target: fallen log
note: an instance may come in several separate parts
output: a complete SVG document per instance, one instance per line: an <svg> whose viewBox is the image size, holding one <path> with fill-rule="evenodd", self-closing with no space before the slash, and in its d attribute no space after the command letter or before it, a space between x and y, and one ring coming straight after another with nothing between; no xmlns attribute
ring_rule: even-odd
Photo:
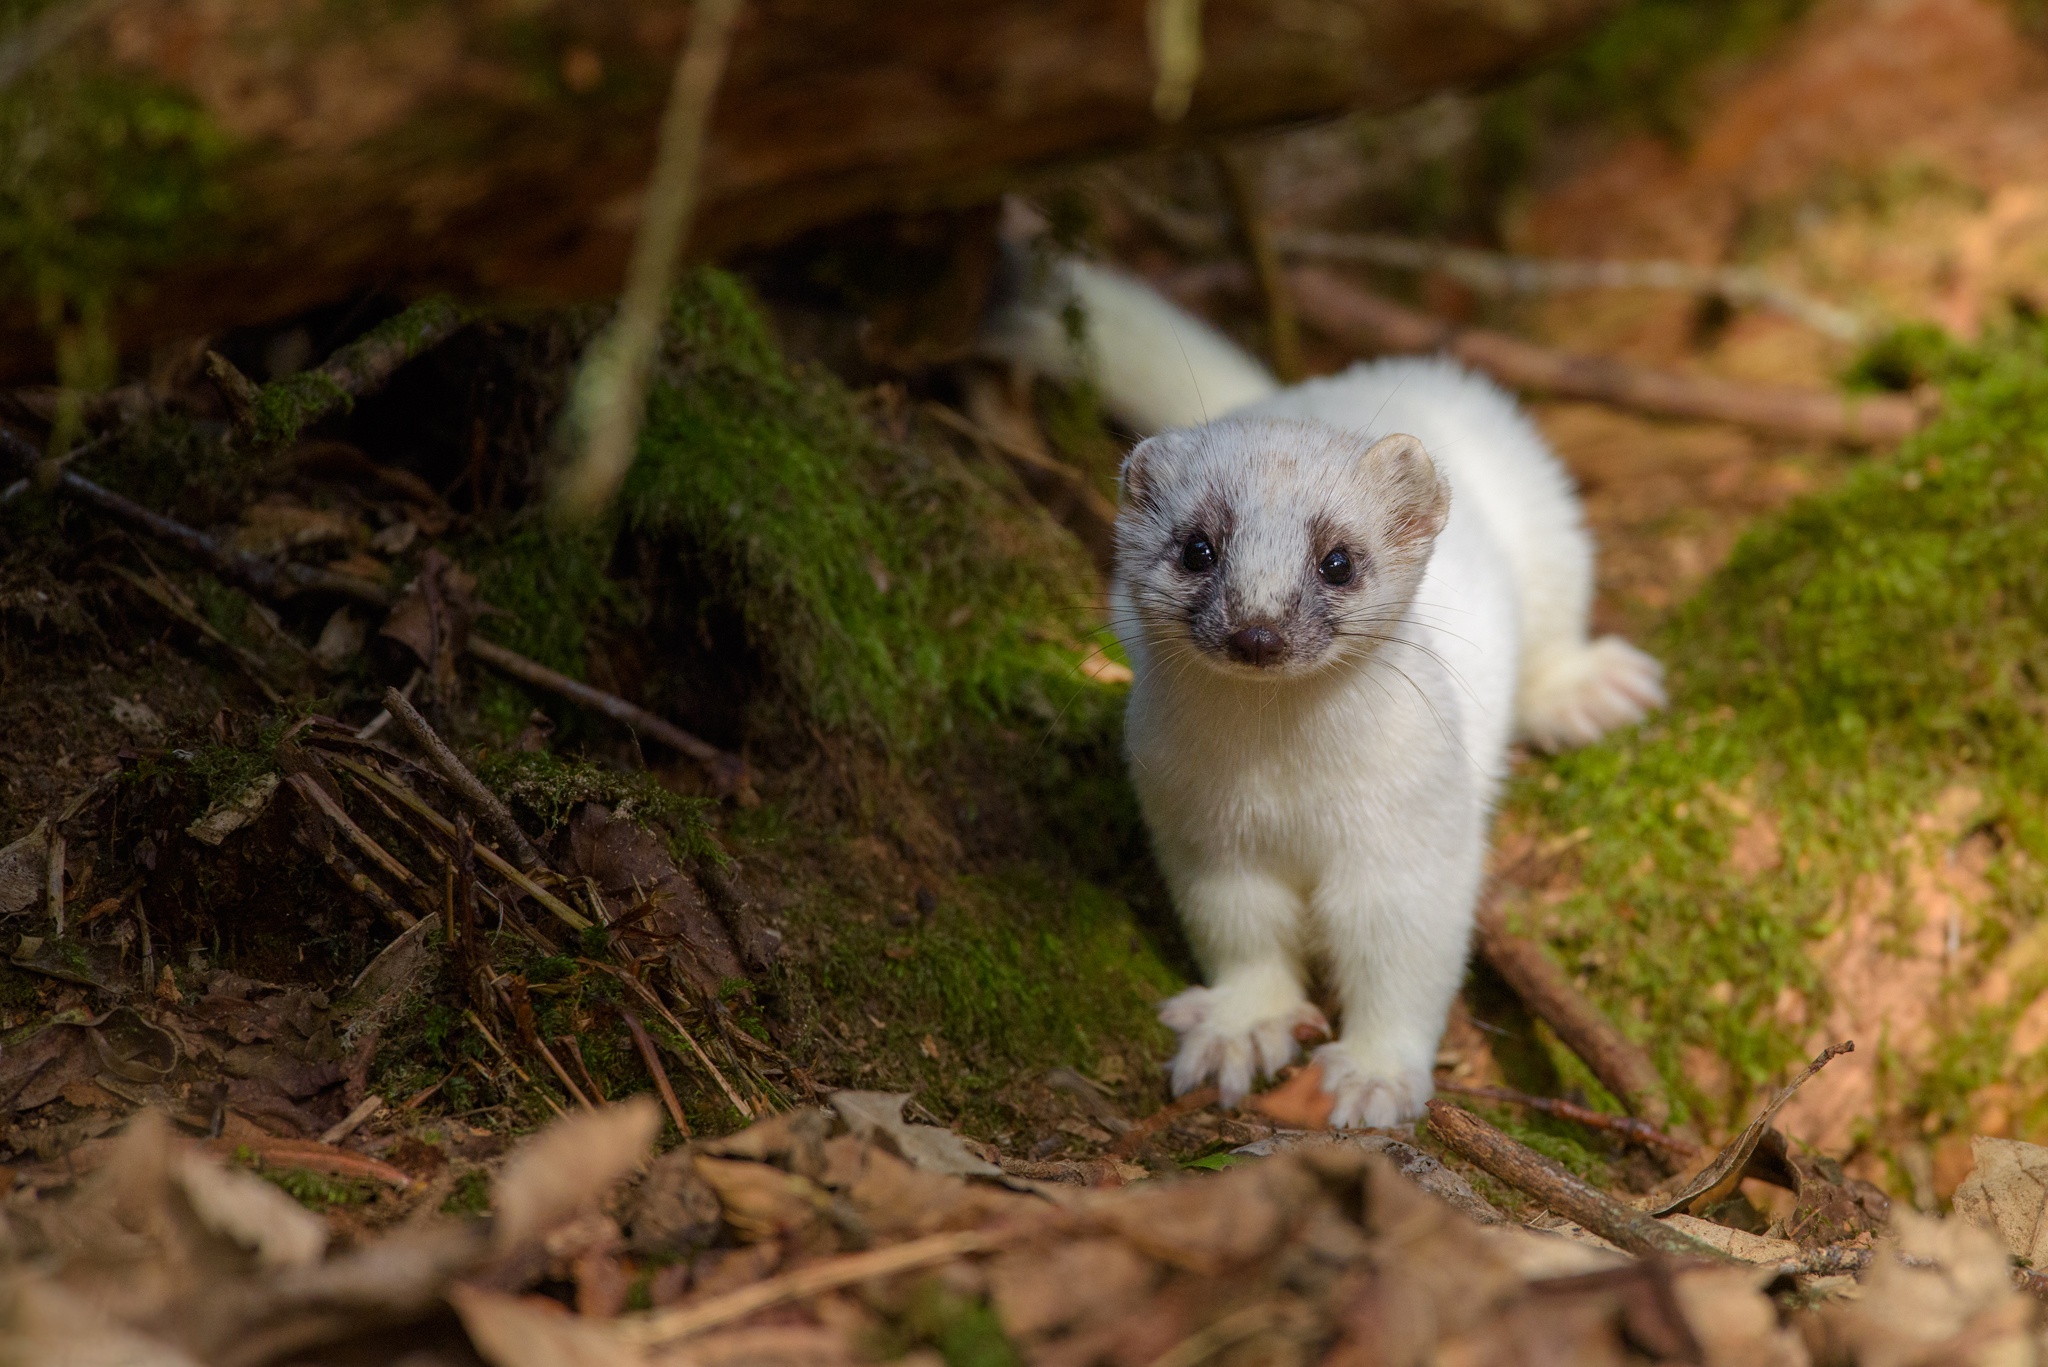
<svg viewBox="0 0 2048 1367"><path fill-rule="evenodd" d="M0 203L0 238L31 245L0 262L0 379L48 373L50 301L101 307L121 352L273 319L364 291L582 300L616 294L637 225L666 91L693 9L667 0L601 0L545 7L428 2L368 7L129 0L62 6L63 25L25 45L0 31L0 110L38 157L0 153L15 176ZM692 251L708 260L858 215L985 202L1026 172L1187 136L1203 138L1362 109L1386 110L1507 75L1616 7L1616 0L1325 0L1277 8L1263 0L1206 0L1193 47L1174 64L1190 98L1178 119L1155 108L1163 74L1147 33L1154 0L906 0L884 7L837 0L752 0L742 15L712 118Z"/></svg>
<svg viewBox="0 0 2048 1367"><path fill-rule="evenodd" d="M1445 353L1515 389L1594 401L1662 416L1719 421L1811 439L1865 445L1894 443L1917 431L1928 415L1919 400L1897 395L1857 395L1752 384L1637 365L1607 357L1565 352L1488 329L1466 328L1394 303L1325 268L1298 265L1288 273L1301 319L1331 339L1368 353Z"/></svg>

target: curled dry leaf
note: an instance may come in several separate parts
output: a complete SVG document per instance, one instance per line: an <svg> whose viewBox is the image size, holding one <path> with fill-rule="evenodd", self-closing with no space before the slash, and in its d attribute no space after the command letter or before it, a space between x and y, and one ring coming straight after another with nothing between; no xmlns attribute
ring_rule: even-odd
<svg viewBox="0 0 2048 1367"><path fill-rule="evenodd" d="M596 1111L574 1114L555 1122L521 1145L509 1158L492 1194L496 1218L494 1245L501 1254L538 1239L592 1201L599 1199L632 1171L648 1154L660 1126L660 1110L651 1097L640 1095Z"/></svg>
<svg viewBox="0 0 2048 1367"><path fill-rule="evenodd" d="M1828 1047L1785 1087L1779 1090L1750 1125L1675 1195L1650 1211L1661 1217L1681 1211L1696 1215L1736 1190L1779 1110L1795 1095L1800 1087L1834 1057L1854 1051L1853 1040Z"/></svg>

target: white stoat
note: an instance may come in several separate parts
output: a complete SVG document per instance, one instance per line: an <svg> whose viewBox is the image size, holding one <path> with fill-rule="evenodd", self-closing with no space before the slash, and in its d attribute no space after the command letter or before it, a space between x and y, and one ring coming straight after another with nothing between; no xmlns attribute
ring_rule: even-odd
<svg viewBox="0 0 2048 1367"><path fill-rule="evenodd" d="M1662 704L1660 666L1619 638L1588 639L1592 549L1568 475L1508 393L1446 359L1385 360L1282 390L1249 356L1136 281L1095 265L1060 262L1050 303L1013 306L990 332L994 350L1057 374L1088 366L1111 411L1151 435L1124 462L1111 611L1135 673L1126 726L1132 778L1172 895L1209 981L1166 1002L1161 1018L1181 1035L1171 1074L1177 1093L1214 1080L1229 1103L1295 1055L1298 1027L1327 1028L1307 993L1312 975L1335 992L1341 1034L1317 1052L1337 1126L1386 1125L1413 1118L1431 1094L1435 1049L1462 975L1494 802L1513 736L1550 748L1588 742ZM1087 321L1080 357L1057 320L1076 303Z"/></svg>

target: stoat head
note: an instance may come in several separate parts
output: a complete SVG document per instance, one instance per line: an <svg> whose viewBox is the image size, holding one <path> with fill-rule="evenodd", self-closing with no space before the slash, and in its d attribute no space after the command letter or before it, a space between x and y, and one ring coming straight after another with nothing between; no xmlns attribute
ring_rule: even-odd
<svg viewBox="0 0 2048 1367"><path fill-rule="evenodd" d="M1416 437L1394 434L1374 441L1323 424L1280 420L1228 420L1151 437L1133 450L1123 467L1121 509L1116 526L1117 571L1144 639L1163 657L1186 656L1219 671L1249 679L1285 680L1365 657L1390 636L1412 599L1449 510L1450 490Z"/></svg>

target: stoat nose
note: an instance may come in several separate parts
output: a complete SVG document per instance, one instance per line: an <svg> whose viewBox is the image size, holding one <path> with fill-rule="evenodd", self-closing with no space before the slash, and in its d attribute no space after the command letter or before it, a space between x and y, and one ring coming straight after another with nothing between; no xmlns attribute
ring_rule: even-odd
<svg viewBox="0 0 2048 1367"><path fill-rule="evenodd" d="M1279 634L1268 626L1256 625L1240 629L1227 638L1227 651L1233 659L1260 668L1279 660L1285 644Z"/></svg>

